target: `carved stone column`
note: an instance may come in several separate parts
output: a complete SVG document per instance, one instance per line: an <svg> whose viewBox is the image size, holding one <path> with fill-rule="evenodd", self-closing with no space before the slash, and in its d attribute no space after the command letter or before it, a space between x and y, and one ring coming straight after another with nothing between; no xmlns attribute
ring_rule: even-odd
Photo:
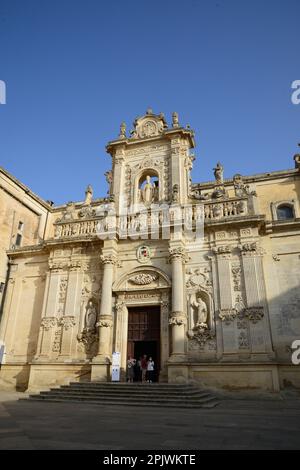
<svg viewBox="0 0 300 470"><path fill-rule="evenodd" d="M185 359L185 325L187 322L186 315L184 309L184 284L183 263L185 260L186 256L184 248L179 247L169 249L170 257L170 261L172 265L172 312L169 321L172 331L172 350L170 360L172 361L176 361Z"/></svg>
<svg viewBox="0 0 300 470"><path fill-rule="evenodd" d="M104 266L103 271L101 299L99 320L96 325L99 329L99 336L98 351L97 355L93 360L91 380L105 381L109 380L111 349L111 332L113 323L112 310L112 288L114 267L117 262L117 257L112 254L101 255L100 258Z"/></svg>
<svg viewBox="0 0 300 470"><path fill-rule="evenodd" d="M223 351L224 354L237 354L237 346L236 329L234 319L236 315L233 306L231 279L231 251L232 249L230 245L220 245L212 249L217 259L217 271L219 291L219 317L222 321Z"/></svg>
<svg viewBox="0 0 300 470"><path fill-rule="evenodd" d="M81 292L83 276L82 268L83 264L81 260L72 260L69 267L69 274L64 313L60 320L60 324L62 328L61 349L60 354L61 358L67 359L70 355L75 354L76 345L74 341L76 338L74 327L80 316L80 308Z"/></svg>
<svg viewBox="0 0 300 470"><path fill-rule="evenodd" d="M261 259L263 254L262 249L258 246L257 242L249 242L239 246L241 253L244 273L246 297L246 302L247 306L244 312L245 317L249 319L251 348L252 358L255 359L254 355L258 354L262 357L263 353L268 353L269 358L273 354L269 321L267 311L266 296L265 292L263 268Z"/></svg>

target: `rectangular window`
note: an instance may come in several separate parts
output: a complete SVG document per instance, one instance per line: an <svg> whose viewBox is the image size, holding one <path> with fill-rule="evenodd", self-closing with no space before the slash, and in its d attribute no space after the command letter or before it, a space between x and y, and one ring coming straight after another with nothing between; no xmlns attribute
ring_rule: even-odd
<svg viewBox="0 0 300 470"><path fill-rule="evenodd" d="M21 246L22 239L22 235L21 234L17 234L16 239L16 243L14 244L18 247Z"/></svg>
<svg viewBox="0 0 300 470"><path fill-rule="evenodd" d="M0 282L0 294L3 293L5 284L4 282Z"/></svg>
<svg viewBox="0 0 300 470"><path fill-rule="evenodd" d="M21 221L19 221L18 228L19 231L23 231L24 223Z"/></svg>

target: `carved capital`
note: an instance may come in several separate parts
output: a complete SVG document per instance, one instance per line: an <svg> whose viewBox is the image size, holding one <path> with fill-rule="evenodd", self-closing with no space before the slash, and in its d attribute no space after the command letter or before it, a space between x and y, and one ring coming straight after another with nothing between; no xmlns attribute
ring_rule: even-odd
<svg viewBox="0 0 300 470"><path fill-rule="evenodd" d="M264 308L261 306L256 306L254 307L248 307L244 309L244 316L250 320L254 324L261 320L264 316Z"/></svg>
<svg viewBox="0 0 300 470"><path fill-rule="evenodd" d="M120 264L116 255L111 254L109 255L101 255L100 257L101 263L105 265L105 264L118 265Z"/></svg>
<svg viewBox="0 0 300 470"><path fill-rule="evenodd" d="M169 259L172 264L173 260L180 260L183 262L187 262L189 258L187 254L185 249L181 247L177 247L179 248L170 248L169 251Z"/></svg>
<svg viewBox="0 0 300 470"><path fill-rule="evenodd" d="M250 243L245 243L238 246L239 250L240 249L242 256L256 256L263 255L264 252L262 248L260 247L259 246L257 242L248 242Z"/></svg>
<svg viewBox="0 0 300 470"><path fill-rule="evenodd" d="M183 325L187 323L187 320L185 315L181 313L177 313L173 312L172 316L169 317L169 325L178 326L179 326Z"/></svg>
<svg viewBox="0 0 300 470"><path fill-rule="evenodd" d="M47 331L53 328L57 325L57 318L55 317L43 317L41 321L41 327L42 327Z"/></svg>
<svg viewBox="0 0 300 470"><path fill-rule="evenodd" d="M63 330L67 330L76 325L76 320L74 316L62 316L59 321L59 325L60 325L65 329Z"/></svg>
<svg viewBox="0 0 300 470"><path fill-rule="evenodd" d="M237 316L238 313L236 309L234 308L231 308L227 309L220 309L219 312L219 318L224 322L227 324L228 324L234 320Z"/></svg>
<svg viewBox="0 0 300 470"><path fill-rule="evenodd" d="M100 327L109 328L113 326L112 316L110 315L101 315L98 322L96 323L96 327Z"/></svg>
<svg viewBox="0 0 300 470"><path fill-rule="evenodd" d="M223 246L214 247L212 248L212 252L216 255L230 255L231 253L231 246L229 245L221 245Z"/></svg>

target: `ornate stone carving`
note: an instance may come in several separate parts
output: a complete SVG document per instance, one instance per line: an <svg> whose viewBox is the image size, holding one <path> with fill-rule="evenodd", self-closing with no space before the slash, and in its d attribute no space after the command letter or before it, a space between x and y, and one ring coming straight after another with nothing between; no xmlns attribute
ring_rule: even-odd
<svg viewBox="0 0 300 470"><path fill-rule="evenodd" d="M219 255L224 255L231 254L231 246L227 245L222 245L224 246L213 247L212 250L214 254Z"/></svg>
<svg viewBox="0 0 300 470"><path fill-rule="evenodd" d="M233 281L233 290L236 291L241 291L241 267L239 266L234 266L232 267Z"/></svg>
<svg viewBox="0 0 300 470"><path fill-rule="evenodd" d="M244 316L248 318L249 320L250 321L255 324L256 323L261 320L264 316L264 308L261 306L257 306L255 307L248 307L244 309Z"/></svg>
<svg viewBox="0 0 300 470"><path fill-rule="evenodd" d="M57 329L55 333L54 340L52 347L52 351L55 352L60 352L61 346L61 341L62 333L61 329Z"/></svg>
<svg viewBox="0 0 300 470"><path fill-rule="evenodd" d="M138 246L136 254L137 260L141 263L147 263L151 258L151 251L149 247L145 245L143 245L139 247Z"/></svg>
<svg viewBox="0 0 300 470"><path fill-rule="evenodd" d="M56 220L56 222L65 222L70 221L74 219L75 208L75 204L73 202L69 202L66 206L61 218Z"/></svg>
<svg viewBox="0 0 300 470"><path fill-rule="evenodd" d="M237 316L238 313L236 309L234 308L230 308L226 309L220 309L219 312L219 318L224 322L227 324L228 324L234 320Z"/></svg>
<svg viewBox="0 0 300 470"><path fill-rule="evenodd" d="M67 260L59 261L54 261L53 259L49 259L48 264L50 270L54 272L58 272L64 269L67 269L68 267L68 262Z"/></svg>
<svg viewBox="0 0 300 470"><path fill-rule="evenodd" d="M102 263L103 264L107 264L118 265L119 263L117 256L113 255L114 254L111 254L107 255L102 255L101 254L100 259Z"/></svg>
<svg viewBox="0 0 300 470"><path fill-rule="evenodd" d="M178 248L170 248L169 251L169 258L171 262L174 259L182 259L185 263L187 260L187 254L185 249L181 247L176 247Z"/></svg>
<svg viewBox="0 0 300 470"><path fill-rule="evenodd" d="M248 335L246 331L241 331L238 338L238 345L239 349L249 349L249 342Z"/></svg>
<svg viewBox="0 0 300 470"><path fill-rule="evenodd" d="M103 328L101 327L107 328L111 328L113 325L113 323L111 315L101 315L97 323L96 322L96 327L98 327Z"/></svg>
<svg viewBox="0 0 300 470"><path fill-rule="evenodd" d="M245 256L251 256L262 255L263 253L263 249L259 247L257 242L249 242L239 245L238 247L240 250L242 255Z"/></svg>
<svg viewBox="0 0 300 470"><path fill-rule="evenodd" d="M96 211L89 205L85 205L79 210L78 215L81 218L94 218L96 215Z"/></svg>
<svg viewBox="0 0 300 470"><path fill-rule="evenodd" d="M235 195L238 197L242 197L246 195L251 195L255 196L257 195L255 191L250 191L250 189L249 185L244 184L242 175L238 174L235 174L233 178L234 187L235 191Z"/></svg>
<svg viewBox="0 0 300 470"><path fill-rule="evenodd" d="M169 325L180 326L186 324L187 322L186 316L182 314L173 314L173 315L169 317Z"/></svg>
<svg viewBox="0 0 300 470"><path fill-rule="evenodd" d="M204 349L206 343L211 341L215 339L215 333L208 329L203 328L199 328L196 330L189 330L187 333L188 338L197 344L198 344L199 349Z"/></svg>
<svg viewBox="0 0 300 470"><path fill-rule="evenodd" d="M187 270L186 274L189 275L188 279L186 284L187 288L203 288L207 291L211 286L211 282L209 278L209 272L208 268L204 267L205 268L199 268L193 269L191 268Z"/></svg>
<svg viewBox="0 0 300 470"><path fill-rule="evenodd" d="M73 316L62 316L59 321L59 325L60 325L65 329L63 330L67 330L76 325L76 318Z"/></svg>
<svg viewBox="0 0 300 470"><path fill-rule="evenodd" d="M77 341L83 344L86 351L88 353L90 352L94 344L97 343L98 339L98 335L95 330L90 330L84 329L81 333L77 335Z"/></svg>
<svg viewBox="0 0 300 470"><path fill-rule="evenodd" d="M155 274L141 273L139 274L138 274L129 278L129 281L133 283L133 284L142 285L146 285L150 284L156 280L157 280L158 276Z"/></svg>
<svg viewBox="0 0 300 470"><path fill-rule="evenodd" d="M174 184L173 186L172 197L172 202L174 203L178 203L179 201L179 186L178 184Z"/></svg>
<svg viewBox="0 0 300 470"><path fill-rule="evenodd" d="M41 327L45 328L43 329L47 331L48 331L52 328L54 328L57 324L57 318L55 317L43 317L41 321Z"/></svg>

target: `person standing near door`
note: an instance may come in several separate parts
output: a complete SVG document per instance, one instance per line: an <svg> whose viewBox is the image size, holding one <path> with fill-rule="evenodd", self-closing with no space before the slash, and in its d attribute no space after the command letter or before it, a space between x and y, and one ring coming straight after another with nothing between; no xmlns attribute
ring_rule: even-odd
<svg viewBox="0 0 300 470"><path fill-rule="evenodd" d="M146 382L147 363L147 356L144 354L141 360L142 379L142 382Z"/></svg>
<svg viewBox="0 0 300 470"><path fill-rule="evenodd" d="M153 360L151 356L150 356L148 361L147 364L147 380L150 384L151 383L154 381L154 365L155 365Z"/></svg>

